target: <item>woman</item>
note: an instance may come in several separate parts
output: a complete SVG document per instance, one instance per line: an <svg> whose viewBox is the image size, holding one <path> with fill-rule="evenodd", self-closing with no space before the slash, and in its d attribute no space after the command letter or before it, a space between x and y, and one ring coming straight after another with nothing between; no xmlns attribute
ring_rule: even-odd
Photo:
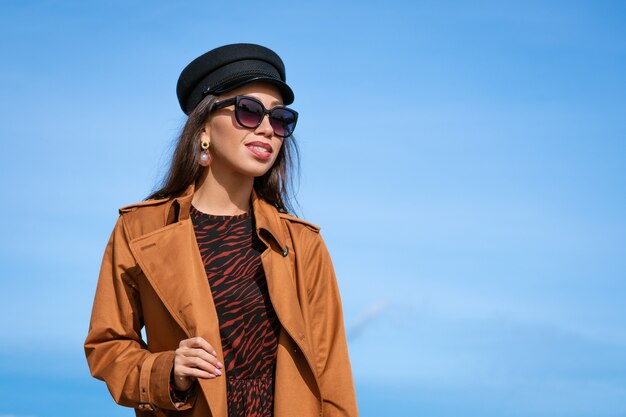
<svg viewBox="0 0 626 417"><path fill-rule="evenodd" d="M178 81L177 94L182 110L189 116L181 134L163 187L141 203L123 207L107 246L102 263L85 350L92 376L105 381L116 403L136 408L137 415L229 416L357 416L357 408L343 322L340 298L332 263L318 226L288 214L286 189L295 142L292 134L299 115L287 106L293 102L294 94L285 81L284 65L279 56L267 48L252 44L233 44L214 49L195 59L184 69ZM146 342L140 334L145 326Z"/></svg>

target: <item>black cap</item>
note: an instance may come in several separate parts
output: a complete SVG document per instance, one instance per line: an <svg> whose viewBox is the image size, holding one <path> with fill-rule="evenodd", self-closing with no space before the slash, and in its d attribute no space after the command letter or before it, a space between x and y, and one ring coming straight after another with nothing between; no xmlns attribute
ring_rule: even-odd
<svg viewBox="0 0 626 417"><path fill-rule="evenodd" d="M194 60L184 68L178 80L177 87L177 94L181 109L189 115L202 99L208 94L218 95L254 81L270 82L276 85L281 93L285 105L293 103L294 94L290 87L285 83L285 68L282 60L274 51L257 44L240 43L221 46L205 53Z"/></svg>

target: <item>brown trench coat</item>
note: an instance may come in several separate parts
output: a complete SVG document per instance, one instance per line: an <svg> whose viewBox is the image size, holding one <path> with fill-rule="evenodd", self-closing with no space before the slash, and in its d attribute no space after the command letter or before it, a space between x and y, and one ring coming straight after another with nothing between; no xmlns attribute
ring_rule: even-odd
<svg viewBox="0 0 626 417"><path fill-rule="evenodd" d="M202 417L227 417L226 374L213 379L199 379L199 388L187 403L178 407L171 401L168 389L175 351L182 339L201 336L214 346L219 359L223 359L217 314L189 215L194 188L192 184L180 197L146 201L119 209L120 214L105 251L95 296L89 330L84 346L92 376L105 381L114 399L119 404L136 408L137 416L166 415ZM271 301L282 326L278 344L275 380L274 417L357 416L357 406L344 328L340 297L332 263L318 226L281 212L257 195L253 189L251 199L258 237L269 247L261 255ZM147 344L141 337L141 326L145 326Z"/></svg>

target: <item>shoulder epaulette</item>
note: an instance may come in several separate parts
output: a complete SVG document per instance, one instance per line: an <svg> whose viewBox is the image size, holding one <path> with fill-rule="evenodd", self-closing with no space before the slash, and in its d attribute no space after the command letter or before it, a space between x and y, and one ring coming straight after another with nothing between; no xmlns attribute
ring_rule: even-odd
<svg viewBox="0 0 626 417"><path fill-rule="evenodd" d="M168 199L166 198L155 198L153 199L145 200L143 201L128 205L119 208L119 212L120 214L132 211L137 208L139 207L157 205L162 204L168 201Z"/></svg>
<svg viewBox="0 0 626 417"><path fill-rule="evenodd" d="M283 218L292 222L295 222L300 223L306 226L310 229L316 232L319 232L320 228L321 227L313 223L309 222L290 214L281 212L278 212L279 217Z"/></svg>

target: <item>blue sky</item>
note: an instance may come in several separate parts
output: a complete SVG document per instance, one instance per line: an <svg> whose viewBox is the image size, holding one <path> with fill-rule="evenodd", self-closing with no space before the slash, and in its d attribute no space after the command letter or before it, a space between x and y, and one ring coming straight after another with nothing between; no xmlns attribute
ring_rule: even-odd
<svg viewBox="0 0 626 417"><path fill-rule="evenodd" d="M334 262L342 294L361 415L446 416L626 416L626 124L626 7L623 2L561 1L405 1L238 2L233 4L193 1L4 1L0 7L0 69L2 228L5 237L0 244L0 333L0 417L131 415L131 411L115 405L102 382L90 378L82 349L102 253L120 206L144 199L164 172L174 138L185 120L175 98L175 83L183 67L200 53L229 42L256 42L276 50L285 62L300 118L296 137L301 149L301 175L298 188L299 216L320 225Z"/></svg>

